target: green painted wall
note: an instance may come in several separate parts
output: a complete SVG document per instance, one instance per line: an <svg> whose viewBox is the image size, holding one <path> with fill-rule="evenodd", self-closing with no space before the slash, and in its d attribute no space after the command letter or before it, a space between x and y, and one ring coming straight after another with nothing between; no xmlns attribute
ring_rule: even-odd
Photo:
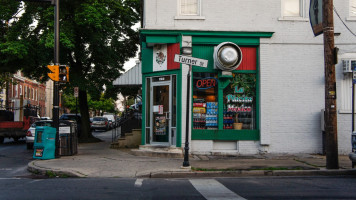
<svg viewBox="0 0 356 200"><path fill-rule="evenodd" d="M257 89L256 93L257 103L256 114L257 112L256 120L257 130L192 130L192 140L259 140L259 81L259 50L260 38L270 38L274 34L271 32L220 32L198 31L182 31L160 30L141 30L142 61L143 85L143 94L146 92L146 77L166 75L173 74L177 74L177 137L176 146L181 148L182 144L181 138L182 134L182 101L181 96L183 91L182 86L182 70L177 70L157 72L153 72L153 51L152 46L147 46L156 43L181 43L183 34L192 36L193 45L193 57L208 59L208 67L204 68L193 66L193 72L208 72L219 73L219 70L213 68L213 58L214 46L222 42L230 41L235 43L240 46L252 46L257 47L257 71L239 71L239 73L257 73ZM219 107L219 129L223 129L223 106L220 102ZM143 120L142 125L145 127L146 112L145 95L143 95L143 114L142 112ZM219 88L219 102L223 101L223 88ZM145 144L145 128L142 129L142 144ZM219 78L219 85L221 85L224 78Z"/></svg>

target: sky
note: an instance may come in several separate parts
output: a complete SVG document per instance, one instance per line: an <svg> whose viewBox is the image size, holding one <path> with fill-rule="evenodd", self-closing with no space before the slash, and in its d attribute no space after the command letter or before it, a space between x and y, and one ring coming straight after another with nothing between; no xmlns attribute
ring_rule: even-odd
<svg viewBox="0 0 356 200"><path fill-rule="evenodd" d="M136 61L139 60L137 55L135 58L132 58L124 64L124 68L126 72L127 71L136 65Z"/></svg>
<svg viewBox="0 0 356 200"><path fill-rule="evenodd" d="M139 47L135 57L130 59L129 61L124 64L124 68L126 72L128 70L130 69L136 65L136 61L140 59L138 57ZM133 26L131 27L134 29L139 29L140 27L140 23L137 23Z"/></svg>

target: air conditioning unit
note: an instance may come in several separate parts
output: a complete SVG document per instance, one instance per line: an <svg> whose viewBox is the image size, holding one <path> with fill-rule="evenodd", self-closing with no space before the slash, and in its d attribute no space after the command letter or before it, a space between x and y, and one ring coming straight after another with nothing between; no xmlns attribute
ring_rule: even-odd
<svg viewBox="0 0 356 200"><path fill-rule="evenodd" d="M343 73L351 73L356 66L356 59L344 59L343 61L342 59L343 67Z"/></svg>

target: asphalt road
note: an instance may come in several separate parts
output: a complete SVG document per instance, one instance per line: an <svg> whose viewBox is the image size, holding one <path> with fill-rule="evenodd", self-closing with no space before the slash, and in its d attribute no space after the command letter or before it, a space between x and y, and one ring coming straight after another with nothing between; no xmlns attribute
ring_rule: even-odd
<svg viewBox="0 0 356 200"><path fill-rule="evenodd" d="M32 159L32 155L33 151L31 150L27 150L26 147L26 143L24 139L21 139L17 142L13 141L13 139L5 139L4 143L0 145L0 178L9 178L30 176L32 174L27 171L27 165Z"/></svg>
<svg viewBox="0 0 356 200"><path fill-rule="evenodd" d="M0 144L0 200L33 199L133 199L246 199L340 199L356 199L356 177L336 176L338 177L323 177L319 176L311 177L255 177L233 178L179 179L134 179L112 178L50 178L43 176L33 175L27 172L27 164L32 158L32 150L27 150L24 139L17 142L10 140L6 140L4 144ZM111 131L106 132L96 132L92 134L104 140L111 140Z"/></svg>
<svg viewBox="0 0 356 200"><path fill-rule="evenodd" d="M234 178L202 179L130 179L108 178L63 178L41 179L16 178L0 179L0 199L4 200L27 199L124 199L225 199L292 199L310 199L314 200L319 199L355 199L356 195L355 187L356 183L355 177L252 177L250 178Z"/></svg>

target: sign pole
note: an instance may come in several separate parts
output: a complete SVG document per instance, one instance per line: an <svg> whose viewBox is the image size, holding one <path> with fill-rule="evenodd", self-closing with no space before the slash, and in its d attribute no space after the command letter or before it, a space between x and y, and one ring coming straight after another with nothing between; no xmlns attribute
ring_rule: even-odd
<svg viewBox="0 0 356 200"><path fill-rule="evenodd" d="M79 91L79 88L78 87L74 87L74 96L76 99L76 120L77 118L77 112L78 114L77 107L77 101L78 97L79 93L78 95Z"/></svg>
<svg viewBox="0 0 356 200"><path fill-rule="evenodd" d="M353 67L352 69L353 73L352 88L352 135L354 132L354 113L355 115L354 110L354 102L355 96L354 91L354 87L356 80L356 71Z"/></svg>
<svg viewBox="0 0 356 200"><path fill-rule="evenodd" d="M184 150L185 150L184 154L184 158L183 167L190 167L189 158L189 131L190 123L189 125L190 109L190 83L191 77L192 65L207 68L208 64L208 60L201 59L183 55L175 54L174 61L180 63L185 64L189 66L189 68L187 76L187 92L186 111L186 126L185 145Z"/></svg>
<svg viewBox="0 0 356 200"><path fill-rule="evenodd" d="M187 95L186 112L186 129L185 144L184 151L185 149L184 158L183 167L190 167L189 158L189 123L190 99L190 84L192 65L189 65L189 69L187 77Z"/></svg>

